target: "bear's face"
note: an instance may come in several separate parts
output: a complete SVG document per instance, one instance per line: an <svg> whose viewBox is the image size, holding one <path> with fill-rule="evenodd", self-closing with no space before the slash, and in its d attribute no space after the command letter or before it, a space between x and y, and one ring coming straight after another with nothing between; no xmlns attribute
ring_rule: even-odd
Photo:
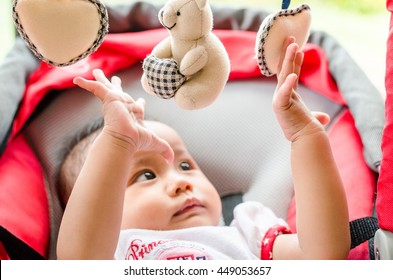
<svg viewBox="0 0 393 280"><path fill-rule="evenodd" d="M162 25L169 30L172 36L177 39L186 40L194 40L210 33L213 27L212 12L206 0L169 0L159 13L159 19Z"/></svg>

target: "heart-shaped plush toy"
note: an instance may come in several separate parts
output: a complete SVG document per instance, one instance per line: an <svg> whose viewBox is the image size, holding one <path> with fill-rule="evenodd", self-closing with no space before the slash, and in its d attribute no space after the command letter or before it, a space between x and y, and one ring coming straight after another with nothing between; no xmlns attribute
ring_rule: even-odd
<svg viewBox="0 0 393 280"><path fill-rule="evenodd" d="M96 50L101 44L105 36L108 32L108 16L106 8L99 0L14 0L13 7L13 18L18 31L29 47L37 57L47 63L58 67L70 65L84 58Z"/></svg>
<svg viewBox="0 0 393 280"><path fill-rule="evenodd" d="M278 66L284 42L290 36L294 37L300 48L306 43L309 36L311 21L310 7L306 3L294 9L283 9L265 18L260 27L257 35L256 44L256 52L258 65L263 75L270 76L277 74Z"/></svg>
<svg viewBox="0 0 393 280"><path fill-rule="evenodd" d="M176 92L186 80L186 77L180 73L177 61L171 58L160 59L153 55L148 55L143 63L143 69L147 79L149 86L153 89L155 94L159 97L165 99L169 99L175 96Z"/></svg>

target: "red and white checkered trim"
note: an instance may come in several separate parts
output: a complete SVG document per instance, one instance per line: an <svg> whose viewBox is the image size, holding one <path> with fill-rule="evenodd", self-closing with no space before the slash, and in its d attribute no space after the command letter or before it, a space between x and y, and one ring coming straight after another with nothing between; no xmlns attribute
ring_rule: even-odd
<svg viewBox="0 0 393 280"><path fill-rule="evenodd" d="M264 260L273 260L273 247L276 237L281 234L288 234L292 233L290 229L288 227L281 225L275 225L268 230L262 240L261 251L261 259Z"/></svg>

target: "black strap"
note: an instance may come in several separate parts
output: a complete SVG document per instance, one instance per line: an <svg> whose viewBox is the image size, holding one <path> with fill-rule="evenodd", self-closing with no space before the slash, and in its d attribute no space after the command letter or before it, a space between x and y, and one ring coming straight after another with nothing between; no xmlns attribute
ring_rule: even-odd
<svg viewBox="0 0 393 280"><path fill-rule="evenodd" d="M43 260L46 259L29 246L22 241L16 237L2 226L0 226L0 241L7 253L9 258L12 260Z"/></svg>
<svg viewBox="0 0 393 280"><path fill-rule="evenodd" d="M369 240L374 237L376 231L379 229L378 222L377 218L373 217L365 217L350 222L351 244L351 249L355 248L356 247L364 242Z"/></svg>

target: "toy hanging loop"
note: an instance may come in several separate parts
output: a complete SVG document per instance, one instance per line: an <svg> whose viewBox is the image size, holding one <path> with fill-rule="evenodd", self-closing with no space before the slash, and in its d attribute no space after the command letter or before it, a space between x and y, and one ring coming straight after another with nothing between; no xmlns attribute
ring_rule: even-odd
<svg viewBox="0 0 393 280"><path fill-rule="evenodd" d="M283 0L282 5L282 7L280 8L284 9L288 9L290 5L291 1L292 0Z"/></svg>

